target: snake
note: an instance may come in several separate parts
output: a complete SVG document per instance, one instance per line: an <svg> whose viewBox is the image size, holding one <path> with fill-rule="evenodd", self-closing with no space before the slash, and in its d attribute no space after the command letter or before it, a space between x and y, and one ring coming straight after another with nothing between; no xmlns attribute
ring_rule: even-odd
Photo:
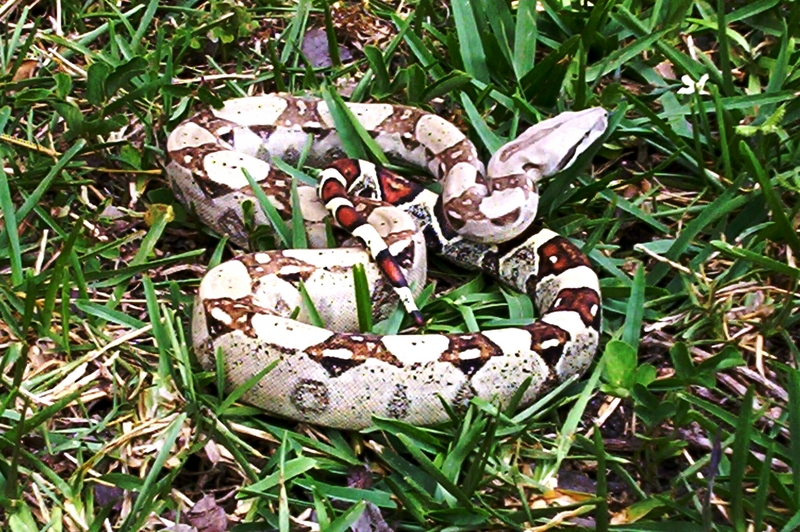
<svg viewBox="0 0 800 532"><path fill-rule="evenodd" d="M226 390L243 389L241 399L281 418L355 431L373 426L375 417L428 426L448 421L477 398L500 405L530 403L561 382L580 375L590 366L600 341L601 299L598 277L585 254L570 239L533 222L539 199L537 182L574 164L607 131L608 111L599 107L562 113L534 125L498 149L484 166L473 143L453 122L420 108L384 103L346 103L346 111L391 162L413 170L411 180L367 161L348 158L332 110L324 98L273 93L226 100L221 108L202 108L180 123L168 136L166 173L176 198L211 230L247 250L250 230L263 224L278 231L258 199L262 196L281 218L303 222L290 228L305 232L308 248L246 252L209 270L201 280L191 318L192 346L203 368L221 373ZM387 319L401 305L421 324L414 300L425 286L428 252L468 269L481 271L531 298L540 316L527 324L477 331L419 333L414 327L400 335L360 331L355 297L355 267L362 268L376 320ZM322 170L316 187L286 175L277 159ZM337 241L335 227L348 230Z"/></svg>

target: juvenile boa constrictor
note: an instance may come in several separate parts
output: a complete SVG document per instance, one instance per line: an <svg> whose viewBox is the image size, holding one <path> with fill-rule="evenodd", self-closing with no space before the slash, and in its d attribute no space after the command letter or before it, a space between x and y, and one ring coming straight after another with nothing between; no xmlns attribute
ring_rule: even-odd
<svg viewBox="0 0 800 532"><path fill-rule="evenodd" d="M597 348L601 312L598 279L585 256L570 241L551 231L531 226L538 200L535 182L568 166L607 128L607 113L599 108L563 114L535 125L494 153L485 172L474 145L449 121L415 108L383 104L347 104L350 110L391 160L426 170L442 183L441 195L363 162L342 160L323 172L321 181L348 189L354 201L329 193L326 205L336 211L335 221L346 228L355 209L376 227L415 294L424 282L425 246L457 264L482 271L531 296L542 317L528 325L474 333L383 335L358 333L350 267L365 263L375 311L384 317L397 299L384 277L360 248L287 250L247 254L210 270L202 281L193 316L193 345L204 367L214 371L216 357L222 354L227 386L236 387L271 365L275 365L243 396L246 401L283 416L327 426L356 429L369 426L373 415L397 418L415 424L430 424L448 419L442 401L457 409L474 397L506 403L530 377L531 382L522 399L525 404L557 382L586 370ZM275 156L293 164L304 154L306 166L320 166L343 155L330 112L323 100L274 94L227 101L222 109L203 111L180 124L168 138L169 164L166 168L177 197L213 230L242 245L247 245L242 203L255 200L242 169L246 168L281 214L288 217L291 210L291 180L269 163ZM312 248L326 245L325 209L312 187L299 186L297 194ZM329 329L310 326L297 286L301 279ZM257 207L253 212L257 224L268 223ZM357 237L363 225L350 223ZM397 287L400 297L407 288L402 282Z"/></svg>

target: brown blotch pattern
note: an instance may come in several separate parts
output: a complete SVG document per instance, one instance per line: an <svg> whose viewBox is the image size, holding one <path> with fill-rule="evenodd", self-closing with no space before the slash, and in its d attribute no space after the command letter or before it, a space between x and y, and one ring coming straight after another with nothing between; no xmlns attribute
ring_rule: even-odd
<svg viewBox="0 0 800 532"><path fill-rule="evenodd" d="M479 334L466 334L462 335L449 335L449 348L440 356L439 361L451 363L457 367L465 374L471 377L484 366L491 357L504 355L503 351L494 343L488 339L485 335ZM480 353L475 357L471 352L469 358L461 358L461 354L468 351L473 351L477 349Z"/></svg>
<svg viewBox="0 0 800 532"><path fill-rule="evenodd" d="M599 330L600 320L600 300L599 295L594 289L588 288L565 288L558 292L554 302L548 312L565 311L573 311L579 314L583 323L588 327L592 327ZM593 306L595 310L595 315L591 314Z"/></svg>
<svg viewBox="0 0 800 532"><path fill-rule="evenodd" d="M400 205L412 201L425 188L420 185L397 175L380 167L377 173L382 199L388 203L395 205Z"/></svg>
<svg viewBox="0 0 800 532"><path fill-rule="evenodd" d="M311 123L323 123L317 109L318 100L300 98L292 97L287 95L283 97L289 104L277 120L275 125L284 126L288 122L301 125L305 127Z"/></svg>
<svg viewBox="0 0 800 532"><path fill-rule="evenodd" d="M495 226L499 227L503 227L517 221L521 215L521 208L517 208L498 218L494 218L490 219L491 223Z"/></svg>
<svg viewBox="0 0 800 532"><path fill-rule="evenodd" d="M203 301L204 308L206 316L206 322L209 332L212 337L216 337L229 332L239 330L249 337L256 339L257 335L252 325L252 319L254 312L254 307L251 297L248 296L243 298L235 300L228 298L219 298ZM212 310L219 309L230 317L230 323L226 323L213 317Z"/></svg>
<svg viewBox="0 0 800 532"><path fill-rule="evenodd" d="M238 258L247 268L251 278L255 279L269 275L275 275L284 280L294 283L300 280L307 281L318 268L301 260L292 257L288 257L279 252L274 251L269 253L263 252L271 257L270 261L265 263L259 262L256 258L260 253L247 254Z"/></svg>
<svg viewBox="0 0 800 532"><path fill-rule="evenodd" d="M482 221L487 220L485 216L477 207L485 196L482 195L473 188L465 191L459 196L451 199L443 206L443 211L446 215L447 219L454 228L458 229L463 226L468 221ZM455 216L450 214L455 212Z"/></svg>
<svg viewBox="0 0 800 532"><path fill-rule="evenodd" d="M524 327L531 335L531 343L530 348L541 356L548 366L553 366L557 363L563 352L564 345L569 339L569 333L560 327L539 321ZM545 348L541 344L553 340L558 340L558 345Z"/></svg>
<svg viewBox="0 0 800 532"><path fill-rule="evenodd" d="M483 165L477 157L477 153L473 144L468 138L464 138L459 142L443 151L437 155L430 157L437 159L439 171L437 178L441 178L447 175L453 167L460 163L467 163L475 167L479 170L476 181L480 184L486 184L483 171Z"/></svg>
<svg viewBox="0 0 800 532"><path fill-rule="evenodd" d="M539 262L539 269L538 274L539 278L551 275L555 276L578 266L589 266L590 264L587 257L573 244L563 237L558 236L550 240L538 248Z"/></svg>
<svg viewBox="0 0 800 532"><path fill-rule="evenodd" d="M402 363L391 353L385 348L379 336L369 334L337 333L325 341L308 348L306 352L310 358L320 363L326 358L341 360L341 357L326 357L325 351L334 350L345 350L350 352L350 359L360 364L370 358L379 360L397 367L402 367Z"/></svg>

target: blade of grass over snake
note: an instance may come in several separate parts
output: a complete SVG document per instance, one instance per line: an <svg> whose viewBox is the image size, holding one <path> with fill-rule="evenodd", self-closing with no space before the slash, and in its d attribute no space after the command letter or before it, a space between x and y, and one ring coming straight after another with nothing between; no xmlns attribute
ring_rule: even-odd
<svg viewBox="0 0 800 532"><path fill-rule="evenodd" d="M301 295L303 306L308 316L309 323L317 327L324 328L327 326L318 311L314 302L306 287L304 282L301 279L298 284L298 288Z"/></svg>
<svg viewBox="0 0 800 532"><path fill-rule="evenodd" d="M291 231L274 206L269 200L259 184L254 180L247 169L243 167L242 171L246 178L254 195L258 201L260 207L272 226L281 243L285 248L289 248L293 240Z"/></svg>
<svg viewBox="0 0 800 532"><path fill-rule="evenodd" d="M348 156L352 158L373 160L385 165L389 162L378 145L355 117L338 94L327 88L323 93L324 98L332 117L344 149Z"/></svg>
<svg viewBox="0 0 800 532"><path fill-rule="evenodd" d="M274 369L278 362L274 361L261 369L255 373L245 381L230 392L220 404L218 410L221 413L231 407L237 401L241 399L245 393L249 391L261 381L264 376ZM223 366L224 368L224 362L222 362Z"/></svg>
<svg viewBox="0 0 800 532"><path fill-rule="evenodd" d="M354 285L356 306L360 332L367 333L373 331L373 313L371 297L369 289L369 285L363 264L355 264L352 271Z"/></svg>
<svg viewBox="0 0 800 532"><path fill-rule="evenodd" d="M302 214L302 210L300 200L298 193L297 179L291 177L291 185L290 196L292 207L291 217L292 229L292 247L295 249L303 249L308 247L308 242L305 230L305 223Z"/></svg>
<svg viewBox="0 0 800 532"><path fill-rule="evenodd" d="M274 157L271 161L278 169L292 177L295 180L305 185L316 187L317 181L306 173L295 168L288 164L279 157Z"/></svg>

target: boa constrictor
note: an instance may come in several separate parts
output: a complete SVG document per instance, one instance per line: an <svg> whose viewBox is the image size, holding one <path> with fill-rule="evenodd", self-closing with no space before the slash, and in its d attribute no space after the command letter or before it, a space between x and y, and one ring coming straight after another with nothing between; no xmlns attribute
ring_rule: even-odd
<svg viewBox="0 0 800 532"><path fill-rule="evenodd" d="M358 333L351 269L357 263L365 265L375 313L385 317L397 301L391 284L360 247L259 252L241 256L211 269L202 280L193 315L193 346L204 367L213 371L221 354L227 387L241 385L271 367L244 395L244 400L282 416L328 426L353 429L368 427L373 415L395 418L415 424L431 424L449 419L443 403L458 411L473 397L505 403L530 379L521 401L526 404L554 384L587 369L598 345L601 309L598 279L581 251L563 236L531 225L538 201L536 182L568 166L606 131L607 112L599 108L564 113L534 126L496 152L485 169L473 144L450 122L419 109L395 105L351 103L348 108L391 160L427 171L441 183L441 195L362 161L340 160L322 173L321 190L331 181L351 195L329 194L326 202L339 226L349 227L374 253L388 250L409 284L393 283L402 300L417 294L425 278L425 247L464 267L481 270L532 297L542 317L528 325L473 333L382 335ZM292 197L291 180L270 163L275 157L319 167L344 155L330 110L323 100L276 94L228 100L222 108L204 110L180 124L168 137L168 174L178 199L195 211L202 223L246 247L244 203L256 201L243 169L261 186L271 204L284 216L289 217L293 199L299 204L312 248L326 246L326 209L313 187L300 186ZM298 285L301 280L328 329L310 325ZM380 234L379 246L349 217L356 211ZM247 209L257 225L269 223L259 209Z"/></svg>

